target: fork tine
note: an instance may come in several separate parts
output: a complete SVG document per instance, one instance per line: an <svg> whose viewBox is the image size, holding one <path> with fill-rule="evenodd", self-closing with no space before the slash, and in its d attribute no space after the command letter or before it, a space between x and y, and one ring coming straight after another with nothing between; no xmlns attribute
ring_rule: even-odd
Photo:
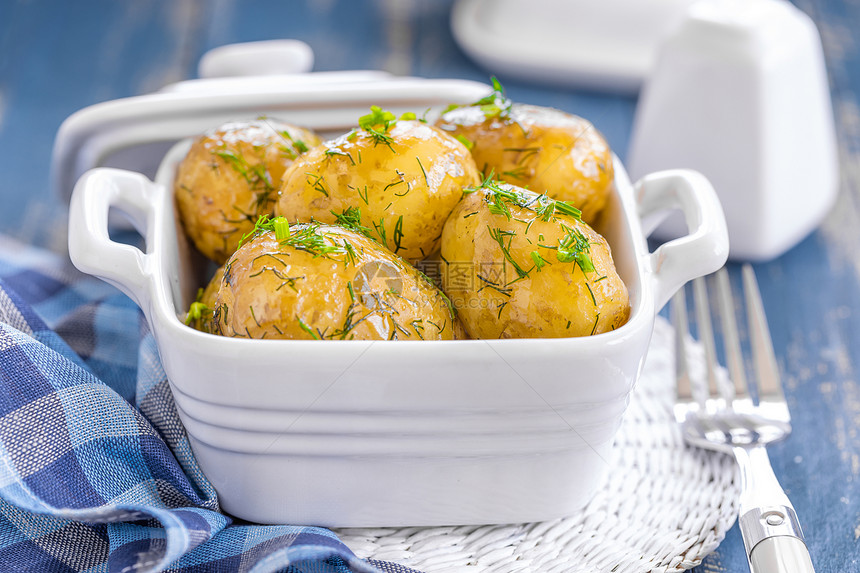
<svg viewBox="0 0 860 573"><path fill-rule="evenodd" d="M758 383L759 402L785 402L785 397L781 385L778 367L760 293L752 266L746 263L742 269L743 280L752 351Z"/></svg>
<svg viewBox="0 0 860 573"><path fill-rule="evenodd" d="M687 338L689 331L685 291L683 285L674 296L671 309L675 335L676 382L676 398L680 401L689 401L693 399L689 366L687 355Z"/></svg>
<svg viewBox="0 0 860 573"><path fill-rule="evenodd" d="M718 367L713 329L710 314L710 308L706 284L704 277L694 278L693 285L694 303L699 339L705 351L705 355L707 375L707 385L704 389L709 397L716 397L718 392L725 398L721 389L718 390L718 384L716 374Z"/></svg>
<svg viewBox="0 0 860 573"><path fill-rule="evenodd" d="M738 328L735 313L735 307L727 270L724 266L715 274L715 281L722 328L724 345L730 377L734 385L726 388L727 400L738 399L744 400L749 398L748 384L747 384Z"/></svg>

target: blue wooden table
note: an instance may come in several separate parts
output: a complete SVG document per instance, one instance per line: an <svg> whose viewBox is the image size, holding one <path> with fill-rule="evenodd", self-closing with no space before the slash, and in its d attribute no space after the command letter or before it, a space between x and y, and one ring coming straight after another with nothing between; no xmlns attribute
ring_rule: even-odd
<svg viewBox="0 0 860 573"><path fill-rule="evenodd" d="M173 81L195 77L196 64L204 51L226 43L293 37L310 43L316 55L316 70L387 69L397 74L487 80L488 72L477 67L455 46L449 28L450 0L400 2L300 1L261 0L256 2L143 0L124 3L107 0L66 2L1 0L0 11L0 232L60 251L65 248L65 206L50 190L48 168L54 134L62 121L74 111L97 102L150 92ZM860 3L849 0L798 0L798 5L814 18L821 29L827 58L839 135L842 182L838 204L818 231L777 260L756 265L796 431L788 441L770 448L772 463L799 515L818 571L860 571L860 308L860 45L856 35L860 25ZM512 99L556 107L590 118L605 135L616 152L624 159L635 108L635 98L532 86L502 77ZM736 526L696 572L745 571L747 567L741 538Z"/></svg>

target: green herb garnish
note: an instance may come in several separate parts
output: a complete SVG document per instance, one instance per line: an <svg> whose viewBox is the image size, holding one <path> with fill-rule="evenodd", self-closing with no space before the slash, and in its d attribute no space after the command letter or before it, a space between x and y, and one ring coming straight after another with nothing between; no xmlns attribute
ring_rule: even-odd
<svg viewBox="0 0 860 573"><path fill-rule="evenodd" d="M496 77L491 77L491 81L493 86L493 91L486 96L470 104L465 105L451 104L443 111L443 115L448 112L462 107L478 107L483 113L486 119L499 118L504 119L509 118L513 107L513 102L505 96L504 89Z"/></svg>
<svg viewBox="0 0 860 573"><path fill-rule="evenodd" d="M197 323L201 320L212 315L212 310L207 307L204 303L198 302L193 302L191 304L185 320L185 325L190 325L193 323Z"/></svg>
<svg viewBox="0 0 860 573"><path fill-rule="evenodd" d="M324 153L328 159L334 156L344 156L348 158L353 166L357 165L351 154L344 151L338 148L334 147L327 147Z"/></svg>
<svg viewBox="0 0 860 573"><path fill-rule="evenodd" d="M257 194L256 201L258 208L269 202L270 194L275 190L274 185L264 163L260 162L253 165L249 164L244 156L228 149L222 149L212 152L229 164L233 170L241 176L253 190L262 190Z"/></svg>
<svg viewBox="0 0 860 573"><path fill-rule="evenodd" d="M511 297L512 288L508 287L504 287L484 277L477 273L476 275L478 279L485 283L485 284L478 289L478 293L485 288L490 288L494 290L507 297Z"/></svg>
<svg viewBox="0 0 860 573"><path fill-rule="evenodd" d="M322 175L310 172L306 172L305 174L307 178L306 183L312 186L313 189L321 193L326 197L329 197L329 193L325 186L325 181Z"/></svg>
<svg viewBox="0 0 860 573"><path fill-rule="evenodd" d="M394 252L395 254L402 249L401 242L403 237L403 233L402 229L403 225L403 215L400 215L395 225L394 232L393 231Z"/></svg>
<svg viewBox="0 0 860 573"><path fill-rule="evenodd" d="M510 252L510 247L512 239L515 233L508 231L504 231L499 228L491 229L489 226L487 227L491 237L499 246L505 259L513 266L518 276L518 280L528 276L528 271L525 270L515 261Z"/></svg>
<svg viewBox="0 0 860 573"><path fill-rule="evenodd" d="M314 331L305 323L303 321L297 314L296 319L298 322L300 327L305 331L312 336L312 338L316 340L320 340L320 336Z"/></svg>
<svg viewBox="0 0 860 573"><path fill-rule="evenodd" d="M538 272L540 272L543 266L550 264L536 251L532 251L530 254L532 260Z"/></svg>
<svg viewBox="0 0 860 573"><path fill-rule="evenodd" d="M386 231L384 225L384 217L381 217L378 223L374 221L371 222L382 244L385 245L387 244L386 239Z"/></svg>
<svg viewBox="0 0 860 573"><path fill-rule="evenodd" d="M336 223L351 230L355 231L369 238L373 238L371 234L371 229L363 225L361 221L361 209L350 205L340 214L333 210L329 211L336 217Z"/></svg>
<svg viewBox="0 0 860 573"><path fill-rule="evenodd" d="M559 239L559 244L557 248L556 255L557 260L562 263L575 262L584 273L593 272L595 269L590 256L590 244L584 234L579 230L562 225L566 232L565 236Z"/></svg>
<svg viewBox="0 0 860 573"><path fill-rule="evenodd" d="M474 146L474 143L463 135L462 134L458 134L457 136L456 134L456 139L462 143L468 150L472 150Z"/></svg>
<svg viewBox="0 0 860 573"><path fill-rule="evenodd" d="M371 113L360 117L358 122L360 128L369 133L373 140L375 145L382 143L392 149L390 144L394 141L388 134L389 129L396 121L394 114L389 111L383 110L378 106L373 105L371 108Z"/></svg>
<svg viewBox="0 0 860 573"><path fill-rule="evenodd" d="M421 170L425 180L425 184L429 187L429 182L426 171L424 168L423 164L421 163L420 158L416 157L416 160Z"/></svg>

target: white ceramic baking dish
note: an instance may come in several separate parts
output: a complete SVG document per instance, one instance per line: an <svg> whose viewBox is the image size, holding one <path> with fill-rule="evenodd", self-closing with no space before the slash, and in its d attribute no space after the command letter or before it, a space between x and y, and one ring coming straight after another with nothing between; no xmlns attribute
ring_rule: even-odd
<svg viewBox="0 0 860 573"><path fill-rule="evenodd" d="M139 173L109 168L90 169L78 181L70 202L69 250L74 265L119 287L140 305L152 329L182 419L201 468L217 490L224 511L249 521L337 526L395 526L519 522L550 519L572 513L590 499L606 473L611 445L647 350L656 314L682 283L721 267L729 250L722 210L707 180L692 171L668 171L645 177L633 187L616 159L614 191L599 228L609 240L619 272L629 288L632 310L629 323L613 332L586 338L409 342L244 340L208 335L185 326L180 319L202 280L199 261L178 229L171 192L175 168L189 146L187 140L174 146L162 161L154 182ZM684 212L690 233L649 252L645 239L662 211L676 207ZM145 250L112 241L108 231L108 214L113 208L127 213L146 240ZM297 106L288 119L313 127L320 116L311 97L304 120Z"/></svg>

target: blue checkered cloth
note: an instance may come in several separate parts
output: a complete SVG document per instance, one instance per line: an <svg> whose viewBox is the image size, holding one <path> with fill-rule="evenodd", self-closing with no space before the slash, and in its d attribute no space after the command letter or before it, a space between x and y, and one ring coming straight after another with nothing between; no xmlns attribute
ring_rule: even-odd
<svg viewBox="0 0 860 573"><path fill-rule="evenodd" d="M278 571L317 573L374 572L407 573L413 570L391 563L358 559L331 531L316 527L264 526L240 523L220 512L217 495L198 467L181 424L152 337L139 310L129 299L102 281L79 274L62 257L0 237L0 565L3 571L143 573L151 571L192 572Z"/></svg>

